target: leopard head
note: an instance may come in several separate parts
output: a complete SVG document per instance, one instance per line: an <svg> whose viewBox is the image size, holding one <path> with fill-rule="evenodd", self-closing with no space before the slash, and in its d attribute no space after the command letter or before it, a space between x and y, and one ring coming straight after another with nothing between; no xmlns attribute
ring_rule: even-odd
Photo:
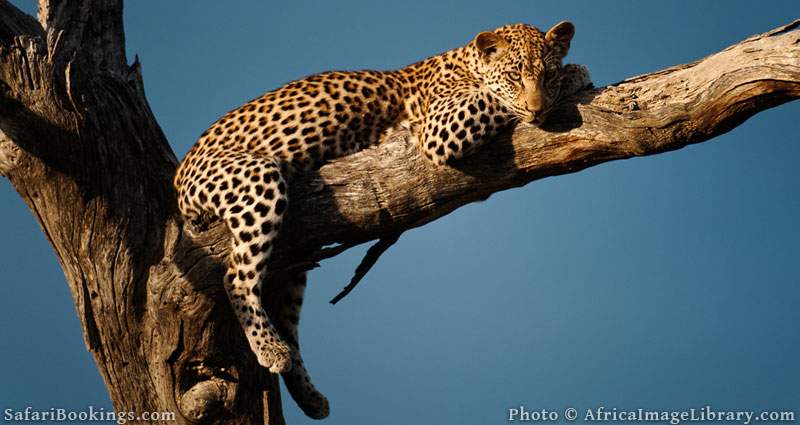
<svg viewBox="0 0 800 425"><path fill-rule="evenodd" d="M555 25L546 34L529 25L523 24L506 25L493 31L479 33L468 47L473 48L472 72L504 106L518 119L538 125L543 123L559 95L561 83L562 60L567 55L575 30L573 23L564 21Z"/></svg>

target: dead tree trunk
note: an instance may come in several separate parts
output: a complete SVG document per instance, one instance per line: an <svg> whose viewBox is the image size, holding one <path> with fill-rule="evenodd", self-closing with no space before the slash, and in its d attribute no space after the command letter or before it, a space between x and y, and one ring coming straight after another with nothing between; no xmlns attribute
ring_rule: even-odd
<svg viewBox="0 0 800 425"><path fill-rule="evenodd" d="M0 173L7 177L33 212L57 254L82 323L86 346L92 353L117 411L177 411L178 423L283 424L276 378L260 370L248 349L220 285L228 248L226 233L219 225L203 233L185 226L177 214L171 180L177 161L146 102L138 61L129 66L125 56L121 0L40 0L39 22L0 0ZM520 127L454 168L431 167L401 135L381 146L334 162L292 185L293 209L282 238L277 249L278 268L307 267L358 243L393 235L428 222L494 192L522 185L542 177L574 172L606 161L663 152L707 140L731 129L756 113L800 96L800 23L796 22L742 42L698 62L631 79L612 86L586 91L564 103L545 129ZM267 296L276 293L282 288L277 283L268 287ZM321 248L338 242L338 248Z"/></svg>

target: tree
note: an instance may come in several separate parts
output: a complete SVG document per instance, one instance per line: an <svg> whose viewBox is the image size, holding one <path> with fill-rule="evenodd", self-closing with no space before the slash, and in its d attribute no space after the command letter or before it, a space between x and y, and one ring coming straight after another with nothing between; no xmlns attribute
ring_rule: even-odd
<svg viewBox="0 0 800 425"><path fill-rule="evenodd" d="M4 92L0 104L0 174L5 174L35 215L58 256L81 319L86 345L94 356L117 411L176 411L181 422L246 423L282 423L280 399L275 377L259 370L243 339L221 286L228 235L220 225L204 231L184 224L177 213L171 181L177 161L146 102L138 61L129 66L125 56L121 1L80 0L65 2L41 0L39 22L0 1L0 78ZM577 171L606 161L663 152L710 139L735 127L754 113L800 97L800 21L744 41L701 61L626 80L616 85L582 92L562 104L545 129L521 126L452 169L431 168L401 133L384 145L332 163L292 185L293 210L283 234L303 235L279 242L275 269L306 268L362 242L379 239L389 242L401 232L422 225L492 193L545 177ZM281 276L275 276L267 291L267 301L281 300Z"/></svg>

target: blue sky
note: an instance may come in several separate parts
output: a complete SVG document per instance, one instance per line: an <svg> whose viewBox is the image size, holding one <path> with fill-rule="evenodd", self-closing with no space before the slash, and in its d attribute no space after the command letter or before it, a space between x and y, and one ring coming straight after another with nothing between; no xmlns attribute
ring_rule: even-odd
<svg viewBox="0 0 800 425"><path fill-rule="evenodd" d="M532 410L597 407L682 409L705 407L747 410L800 409L800 284L800 203L797 159L800 155L800 103L790 103L758 115L713 141L660 155L610 163L503 192L404 235L349 297L334 307L327 303L349 279L366 246L349 251L312 273L300 331L306 361L319 388L330 398L333 409L327 424L503 424L508 407L524 405ZM409 1L388 3L363 1L267 3L238 1L127 2L125 19L129 58L138 53L151 106L179 158L199 134L225 111L286 81L328 69L393 69L468 42L478 32L512 22L527 22L544 29L565 18L575 23L577 31L568 60L589 66L596 86L701 58L756 33L766 31L798 17L797 2L649 2ZM110 406L103 383L84 345L72 300L53 253L35 221L6 179L0 182L0 333L0 408ZM310 423L287 397L284 405L288 424ZM31 0L16 0L28 12L36 8Z"/></svg>

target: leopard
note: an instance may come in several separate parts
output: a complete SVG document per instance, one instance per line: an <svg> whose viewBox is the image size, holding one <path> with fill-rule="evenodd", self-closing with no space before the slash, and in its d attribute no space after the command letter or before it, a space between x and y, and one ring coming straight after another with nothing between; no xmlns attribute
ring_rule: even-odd
<svg viewBox="0 0 800 425"><path fill-rule="evenodd" d="M511 24L480 33L465 45L393 71L328 71L287 83L226 113L203 133L178 166L174 179L179 211L186 220L198 226L219 219L231 233L231 246L223 286L251 349L260 365L282 376L291 396L308 416L319 419L329 415L329 402L314 386L300 356L297 328L307 280L304 272L287 277L286 302L268 315L262 303L262 285L270 269L269 262L276 240L289 209L288 188L294 178L320 168L324 163L385 142L387 135L398 128L407 129L420 153L435 167L451 165L474 152L506 128L517 123L541 127L559 100L592 84L585 65L562 64L576 30L572 22L561 21L545 32L525 23Z"/></svg>

